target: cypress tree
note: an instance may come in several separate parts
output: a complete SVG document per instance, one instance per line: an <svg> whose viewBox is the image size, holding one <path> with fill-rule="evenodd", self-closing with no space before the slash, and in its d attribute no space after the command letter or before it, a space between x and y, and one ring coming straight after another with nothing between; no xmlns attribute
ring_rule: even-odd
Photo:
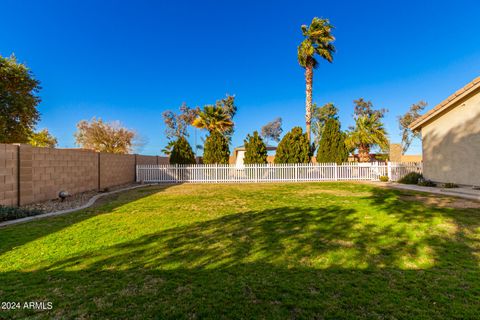
<svg viewBox="0 0 480 320"><path fill-rule="evenodd" d="M291 131L286 134L280 142L277 148L275 159L275 163L309 163L312 155L311 145L310 144L307 135L303 133L302 128L298 127L294 127Z"/></svg>
<svg viewBox="0 0 480 320"><path fill-rule="evenodd" d="M328 119L326 122L319 145L317 156L317 162L324 163L342 163L347 161L348 157L348 153L347 149L345 145L345 133L340 130L340 122L335 119Z"/></svg>
<svg viewBox="0 0 480 320"><path fill-rule="evenodd" d="M254 131L253 136L247 134L247 138L244 141L245 149L244 164L267 164L267 149L265 144L262 139L259 135L257 131Z"/></svg>
<svg viewBox="0 0 480 320"><path fill-rule="evenodd" d="M217 131L212 131L205 141L204 147L203 162L206 164L228 164L230 155L229 144L227 140L224 135L223 135Z"/></svg>
<svg viewBox="0 0 480 320"><path fill-rule="evenodd" d="M185 137L179 137L174 143L172 151L170 155L169 164L194 164L196 163L194 154L191 147Z"/></svg>

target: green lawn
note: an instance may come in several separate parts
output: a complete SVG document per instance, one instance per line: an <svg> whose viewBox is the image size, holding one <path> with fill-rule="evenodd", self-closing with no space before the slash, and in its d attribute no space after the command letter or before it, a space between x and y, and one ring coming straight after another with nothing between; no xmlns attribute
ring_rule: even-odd
<svg viewBox="0 0 480 320"><path fill-rule="evenodd" d="M181 185L138 189L104 200L94 209L0 229L0 301L52 301L53 309L49 311L17 310L0 312L0 317L65 318L99 319L104 318L171 319L194 318L270 318L279 319L346 318L417 319L480 318L480 210L438 207L411 200L405 192L381 189L369 185L341 183L201 185Z"/></svg>

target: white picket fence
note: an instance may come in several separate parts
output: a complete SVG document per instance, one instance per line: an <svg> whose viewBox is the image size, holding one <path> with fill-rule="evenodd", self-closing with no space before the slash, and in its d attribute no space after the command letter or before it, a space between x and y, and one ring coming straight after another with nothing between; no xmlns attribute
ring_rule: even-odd
<svg viewBox="0 0 480 320"><path fill-rule="evenodd" d="M422 163L413 163L376 162L372 163L344 163L340 165L333 163L285 164L265 164L247 165L240 167L233 165L207 165L203 164L187 165L137 165L136 172L137 182L152 183L229 183L252 182L290 182L313 181L378 181L380 176L388 176L390 181L397 181L409 172L415 172L422 173Z"/></svg>

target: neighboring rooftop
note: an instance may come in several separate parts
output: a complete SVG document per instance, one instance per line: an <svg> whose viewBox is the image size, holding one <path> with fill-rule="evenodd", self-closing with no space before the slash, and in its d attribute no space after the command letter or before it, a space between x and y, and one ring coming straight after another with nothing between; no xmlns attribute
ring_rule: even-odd
<svg viewBox="0 0 480 320"><path fill-rule="evenodd" d="M268 151L274 151L278 148L276 146L266 145L267 152ZM235 148L234 150L245 150L245 146L243 145L240 146Z"/></svg>
<svg viewBox="0 0 480 320"><path fill-rule="evenodd" d="M422 126L425 123L447 109L453 106L458 101L477 89L480 88L480 77L478 77L466 85L462 88L458 90L425 114L410 125L410 129L414 130L419 130Z"/></svg>

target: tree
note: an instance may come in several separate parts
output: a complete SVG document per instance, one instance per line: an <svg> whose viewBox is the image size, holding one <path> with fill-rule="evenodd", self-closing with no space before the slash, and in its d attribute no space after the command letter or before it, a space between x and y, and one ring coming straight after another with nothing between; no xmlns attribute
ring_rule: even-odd
<svg viewBox="0 0 480 320"><path fill-rule="evenodd" d="M233 119L237 111L237 108L235 104L235 97L227 94L226 98L216 101L215 105L207 105L203 107L203 110L200 110L196 118L193 120L192 125L197 128L206 130L210 133L217 131L226 136L229 141L234 133L234 124Z"/></svg>
<svg viewBox="0 0 480 320"><path fill-rule="evenodd" d="M207 136L204 147L203 160L204 164L229 164L229 159L230 153L228 140L223 134L218 131L214 130Z"/></svg>
<svg viewBox="0 0 480 320"><path fill-rule="evenodd" d="M169 155L170 155L172 151L175 144L176 140L169 140L168 144L161 150L162 153L168 156Z"/></svg>
<svg viewBox="0 0 480 320"><path fill-rule="evenodd" d="M0 57L0 143L27 143L33 131L33 129L40 117L37 107L41 100L39 96L37 95L41 88L38 80L34 79L33 75L29 69L23 64L17 62L16 58L13 55L9 58Z"/></svg>
<svg viewBox="0 0 480 320"><path fill-rule="evenodd" d="M188 128L196 117L200 111L198 107L196 108L192 108L188 107L184 102L180 107L180 112L177 114L170 110L166 110L166 111L162 113L163 119L166 126L165 132L168 142L164 149L162 149L162 152L167 155L170 155L176 142L181 138L185 138L189 136Z"/></svg>
<svg viewBox="0 0 480 320"><path fill-rule="evenodd" d="M196 164L195 156L190 145L185 137L181 136L173 143L173 147L170 155L169 162L171 164Z"/></svg>
<svg viewBox="0 0 480 320"><path fill-rule="evenodd" d="M324 163L330 163L334 162L340 164L348 160L348 151L345 144L345 133L341 131L340 122L336 119L331 118L326 121L323 132L319 145L318 153L316 158L317 162Z"/></svg>
<svg viewBox="0 0 480 320"><path fill-rule="evenodd" d="M274 163L309 163L311 159L312 153L311 147L306 133L303 133L302 128L298 127L294 127L291 131L287 133L279 143L277 148Z"/></svg>
<svg viewBox="0 0 480 320"><path fill-rule="evenodd" d="M384 150L388 149L389 144L386 131L383 126L378 114L373 113L371 116L365 115L361 116L355 119L355 126L347 135L346 144L349 149L358 149L360 162L368 162L370 159L370 150L373 146L377 146Z"/></svg>
<svg viewBox="0 0 480 320"><path fill-rule="evenodd" d="M168 139L177 139L181 137L189 137L188 128L197 116L200 111L198 107L193 109L188 107L184 102L180 108L180 112L177 114L170 110L166 110L162 114L166 128L165 132Z"/></svg>
<svg viewBox="0 0 480 320"><path fill-rule="evenodd" d="M216 101L216 106L221 108L229 117L232 122L232 126L227 129L224 133L224 134L230 142L232 135L233 137L234 129L234 124L233 120L235 116L237 111L237 107L235 104L235 96L233 95L229 95L227 94L225 98Z"/></svg>
<svg viewBox="0 0 480 320"><path fill-rule="evenodd" d="M265 144L260 136L257 131L254 131L253 135L247 135L247 137L244 141L245 149L244 164L263 164L267 163L267 149Z"/></svg>
<svg viewBox="0 0 480 320"><path fill-rule="evenodd" d="M36 147L49 147L54 148L57 144L57 139L49 133L48 129L44 129L38 132L35 132L30 135L28 143L33 146Z"/></svg>
<svg viewBox="0 0 480 320"><path fill-rule="evenodd" d="M269 139L278 143L280 141L280 137L283 131L282 126L282 118L279 117L268 123L261 128L261 137L268 143Z"/></svg>
<svg viewBox="0 0 480 320"><path fill-rule="evenodd" d="M131 153L136 145L135 140L138 136L135 132L124 127L117 121L106 123L99 119L93 118L90 122L83 120L77 124L77 131L74 135L76 140L76 144L83 148L93 150L99 152L105 152L123 154Z"/></svg>
<svg viewBox="0 0 480 320"><path fill-rule="evenodd" d="M302 33L305 38L298 47L298 61L301 67L305 68L306 90L306 132L309 143L310 141L310 135L312 102L313 80L313 69L317 68L319 63L315 57L317 55L331 63L333 60L333 54L335 50L333 43L335 39L332 33L333 26L330 23L328 19L323 19L315 17L311 22L310 26L304 25L301 26Z"/></svg>
<svg viewBox="0 0 480 320"><path fill-rule="evenodd" d="M408 111L402 116L398 116L399 123L399 127L402 132L402 150L404 154L408 149L415 138L421 139L421 132L419 131L414 132L408 127L421 116L420 112L424 110L427 105L426 101L420 101L417 103L412 105Z"/></svg>
<svg viewBox="0 0 480 320"><path fill-rule="evenodd" d="M373 105L371 101L364 100L363 98L358 98L360 99L354 100L355 107L354 105L354 119L356 119L364 116L371 117L375 115L379 118L377 119L382 119L388 110L384 108L376 110L373 107Z"/></svg>
<svg viewBox="0 0 480 320"><path fill-rule="evenodd" d="M206 129L210 134L214 132L218 132L225 135L232 130L234 124L229 114L222 108L216 105L206 105L199 113L195 120L192 123L193 126L200 129Z"/></svg>
<svg viewBox="0 0 480 320"><path fill-rule="evenodd" d="M319 107L315 104L313 104L312 111L312 129L314 136L314 142L315 146L318 146L320 142L325 124L329 119L333 119L338 120L338 110L333 103L328 103L323 106Z"/></svg>

